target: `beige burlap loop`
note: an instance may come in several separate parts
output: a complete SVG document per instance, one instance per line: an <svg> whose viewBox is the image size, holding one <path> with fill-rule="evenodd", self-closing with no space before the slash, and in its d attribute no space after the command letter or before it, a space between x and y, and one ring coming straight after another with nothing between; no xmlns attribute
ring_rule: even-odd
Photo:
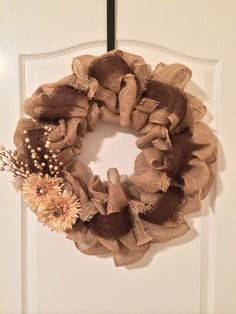
<svg viewBox="0 0 236 314"><path fill-rule="evenodd" d="M166 169L164 163L165 156L165 152L157 150L153 147L150 147L145 149L136 157L134 168L134 172L137 176L147 171L150 167L156 170L164 170Z"/></svg>
<svg viewBox="0 0 236 314"><path fill-rule="evenodd" d="M66 170L71 173L71 175L80 180L80 182L84 183L87 185L92 181L94 176L93 175L91 169L78 160L75 160L71 159L74 160L67 164Z"/></svg>
<svg viewBox="0 0 236 314"><path fill-rule="evenodd" d="M141 188L133 184L127 183L127 184L129 188L129 192L131 199L137 200L141 200L140 199Z"/></svg>
<svg viewBox="0 0 236 314"><path fill-rule="evenodd" d="M168 84L178 88L183 89L187 83L188 83L191 78L192 74L191 70L185 66L181 64L175 64L167 65L163 63L159 63L156 68L154 72L154 80L157 80L166 84Z"/></svg>
<svg viewBox="0 0 236 314"><path fill-rule="evenodd" d="M114 113L104 106L100 108L101 114L101 120L104 120L102 121L112 123L116 124L120 124L120 117L119 115Z"/></svg>
<svg viewBox="0 0 236 314"><path fill-rule="evenodd" d="M91 64L96 58L95 56L89 55L81 55L83 56L79 56L73 59L72 64L72 69L73 73L77 75L78 76L83 74L88 75L88 71Z"/></svg>
<svg viewBox="0 0 236 314"><path fill-rule="evenodd" d="M196 158L197 159L193 159L189 162L190 170L187 171L181 174L182 179L183 177L184 183L184 189L185 193L189 194L196 193L196 192L207 184L210 177L209 169L207 165L205 163L200 160Z"/></svg>
<svg viewBox="0 0 236 314"><path fill-rule="evenodd" d="M80 183L79 179L76 178L72 176L69 172L65 171L63 171L64 176L66 180L66 182L70 183L70 184L73 188L73 190L76 195L80 200L80 203L83 204L88 202L88 196L87 194L82 187Z"/></svg>
<svg viewBox="0 0 236 314"><path fill-rule="evenodd" d="M137 131L138 131L145 126L148 119L149 114L147 113L145 113L139 110L136 110L131 113L131 121L133 128Z"/></svg>
<svg viewBox="0 0 236 314"><path fill-rule="evenodd" d="M64 119L60 119L58 122L58 125L51 128L50 126L48 132L49 134L48 139L52 142L57 142L65 138L66 130L66 123Z"/></svg>
<svg viewBox="0 0 236 314"><path fill-rule="evenodd" d="M157 150L164 151L169 151L171 148L172 144L170 138L169 133L167 129L163 130L165 131L165 138L161 138L157 137L156 139L152 140L152 144Z"/></svg>
<svg viewBox="0 0 236 314"><path fill-rule="evenodd" d="M113 256L115 265L118 266L128 265L136 262L140 260L144 255L150 247L150 243L146 243L141 245L137 245L137 244L133 231L130 231L128 234L123 236L119 238L120 243L122 244L119 251L113 252Z"/></svg>
<svg viewBox="0 0 236 314"><path fill-rule="evenodd" d="M97 236L98 241L106 248L112 253L119 252L121 248L121 245L119 241L115 239L116 240L112 239L108 239L101 237ZM113 255L114 257L114 254Z"/></svg>
<svg viewBox="0 0 236 314"><path fill-rule="evenodd" d="M181 208L181 212L182 210L183 214L190 214L199 211L201 207L200 197L199 192L198 192L194 194L190 194L185 196L185 200L182 207Z"/></svg>
<svg viewBox="0 0 236 314"><path fill-rule="evenodd" d="M138 135L140 136L142 135L146 135L153 130L155 130L155 129L160 127L158 126L157 125L153 123L147 122L147 124L138 131Z"/></svg>
<svg viewBox="0 0 236 314"><path fill-rule="evenodd" d="M78 215L81 221L86 221L91 220L94 215L98 213L98 211L94 205L89 201L88 200L88 196L82 187L78 179L74 178L71 174L65 171L64 170L64 175L66 179L71 185L75 194L80 200L80 207L78 213Z"/></svg>
<svg viewBox="0 0 236 314"><path fill-rule="evenodd" d="M76 247L82 252L89 255L95 255L106 254L110 252L106 247L99 242L96 236L91 232L88 229L82 222L78 221L72 230L67 232L67 238L68 238L75 242Z"/></svg>
<svg viewBox="0 0 236 314"><path fill-rule="evenodd" d="M88 124L88 117L87 115L87 119L80 119L80 121L79 122L76 131L77 129L77 137L83 137L86 133L87 132L90 130Z"/></svg>
<svg viewBox="0 0 236 314"><path fill-rule="evenodd" d="M168 119L169 113L165 110L161 109L157 110L159 109L156 110L152 113L151 113L149 117L149 121L150 123L159 124L165 126L167 126L169 122L169 117Z"/></svg>
<svg viewBox="0 0 236 314"><path fill-rule="evenodd" d="M201 188L200 193L200 198L203 199L207 196L210 191L211 188L214 182L215 178L215 172L216 168L215 163L210 163L212 164L208 164L209 177L207 183Z"/></svg>
<svg viewBox="0 0 236 314"><path fill-rule="evenodd" d="M217 154L216 143L216 138L209 127L205 124L201 122L197 122L199 123L194 124L190 129L192 133L192 137L191 139L194 144L197 144L196 147L193 152L193 155L208 163L211 163L216 161Z"/></svg>
<svg viewBox="0 0 236 314"><path fill-rule="evenodd" d="M161 151L168 151L171 147L171 143L169 137L165 139L157 138L156 139L152 141L152 145L157 149Z"/></svg>
<svg viewBox="0 0 236 314"><path fill-rule="evenodd" d="M119 104L120 122L121 126L125 127L129 127L130 123L130 116L136 102L137 92L137 86L135 78L135 76L131 74L127 74L122 78L122 82L124 85L121 89L119 95Z"/></svg>
<svg viewBox="0 0 236 314"><path fill-rule="evenodd" d="M169 130L171 133L173 129L177 127L180 121L179 117L174 113L170 113L168 116L169 124Z"/></svg>
<svg viewBox="0 0 236 314"><path fill-rule="evenodd" d="M201 100L194 96L188 93L186 93L187 99L188 100L187 105L187 109L185 117L183 121L177 127L175 131L175 132L179 132L184 129L190 127L202 119L206 113L207 110L205 105L201 102Z"/></svg>
<svg viewBox="0 0 236 314"><path fill-rule="evenodd" d="M158 106L158 102L154 100L146 98L142 98L140 102L136 107L136 111L135 109L131 114L131 119L132 125L136 131L138 131L144 127L145 129L149 116L149 114L153 112L157 107Z"/></svg>
<svg viewBox="0 0 236 314"><path fill-rule="evenodd" d="M84 128L87 128L86 123L84 126L84 119L78 118L72 118L66 120L60 119L59 121L59 125L55 126L45 126L47 127L48 139L50 142L50 149L58 153L65 149L69 147L71 147L75 154L79 154L82 144L80 140L79 135L83 135L85 131Z"/></svg>
<svg viewBox="0 0 236 314"><path fill-rule="evenodd" d="M151 128L150 132L142 136L137 139L136 144L138 148L143 149L152 145L153 141L158 138L165 140L167 140L167 136L169 139L168 132L164 126L160 125L156 125L155 127Z"/></svg>
<svg viewBox="0 0 236 314"><path fill-rule="evenodd" d="M101 102L105 104L105 105L110 111L114 113L118 113L118 104L117 95L113 92L107 89L106 89L99 85L97 89L95 94L94 99Z"/></svg>
<svg viewBox="0 0 236 314"><path fill-rule="evenodd" d="M159 171L157 171L153 169L150 169L145 172L139 175L134 174L130 176L129 175L128 182L129 182L136 185L142 189L144 191L150 193L155 193L159 191L161 191L166 192L170 184L170 179L165 172Z"/></svg>
<svg viewBox="0 0 236 314"><path fill-rule="evenodd" d="M128 205L128 201L123 189L118 171L114 168L110 168L108 171L107 175L108 179L108 195L107 214L108 214L116 212L120 212L122 208L126 207Z"/></svg>
<svg viewBox="0 0 236 314"><path fill-rule="evenodd" d="M166 155L165 152L158 150L157 149L153 147L148 147L150 148L147 148L142 151L144 156L145 160L149 166L156 170L164 170L164 159Z"/></svg>
<svg viewBox="0 0 236 314"><path fill-rule="evenodd" d="M148 170L150 166L147 162L143 153L142 151L136 158L135 160L134 167L134 172L136 175L140 175Z"/></svg>
<svg viewBox="0 0 236 314"><path fill-rule="evenodd" d="M55 152L57 152L57 155L61 162L65 163L64 156L69 162L68 157L65 156L65 152L67 151L71 156L78 155L80 154L82 147L81 139L79 138L77 138L71 145L68 145L65 143L65 139L60 140L55 142L51 142L50 149Z"/></svg>
<svg viewBox="0 0 236 314"><path fill-rule="evenodd" d="M173 239L183 235L189 230L189 227L185 221L182 221L184 222L180 225L176 225L178 226L176 228L163 226L164 225L151 224L153 223L146 222L146 224L153 240L154 241L161 242L165 242Z"/></svg>
<svg viewBox="0 0 236 314"><path fill-rule="evenodd" d="M58 161L62 163L64 165L64 169L67 169L67 165L71 163L71 159L72 161L76 156L80 154L81 150L81 143L80 139L77 139L77 141L73 143L73 145L67 147L61 146L59 145L64 145L64 141L62 142L57 142L58 144L58 146L54 145L56 146L51 146L59 150L59 153L57 153L57 157Z"/></svg>
<svg viewBox="0 0 236 314"><path fill-rule="evenodd" d="M100 177L96 175L92 177L88 183L88 188L90 193L92 197L105 203L108 199L108 193L106 190L104 185L100 179Z"/></svg>
<svg viewBox="0 0 236 314"><path fill-rule="evenodd" d="M41 85L23 104L24 113L31 117L19 121L14 137L17 151L11 152L0 146L0 159L3 169L9 165L9 169L14 173L14 185L18 189L39 219L52 230L66 233L68 238L74 241L77 248L85 254L96 255L111 253L116 266L127 265L138 261L144 256L152 242L165 242L185 234L189 229L183 215L200 210L201 201L209 192L215 178L215 162L217 157L216 138L208 126L200 121L206 113L206 107L197 97L185 92L184 88L191 77L191 71L184 65L159 63L154 71L141 56L119 50L114 50L99 56L85 55L74 58L72 64L72 73L59 81ZM107 181L102 182L99 176L92 173L91 169L79 160L82 144L81 139L87 132L95 131L100 120L132 129L137 135L136 145L141 150L134 162L134 172L129 176L120 176L116 168L109 169L107 173Z"/></svg>
<svg viewBox="0 0 236 314"><path fill-rule="evenodd" d="M78 134L78 127L84 119L78 118L71 118L66 121L66 126L65 140L65 144L69 146L74 144L73 143L77 140L78 135L82 135L84 134L83 131L85 130L82 130L79 132L83 134ZM49 133L49 137L50 139L50 135Z"/></svg>
<svg viewBox="0 0 236 314"><path fill-rule="evenodd" d="M90 200L91 202L95 207L100 214L105 215L106 215L107 210L106 209L107 202L107 198L105 198L102 200L96 199L91 197Z"/></svg>
<svg viewBox="0 0 236 314"><path fill-rule="evenodd" d="M139 64L144 64L145 62L143 58L141 56L130 53L125 51L121 51L119 50L120 55L123 59L130 67L130 68L134 70L135 66Z"/></svg>

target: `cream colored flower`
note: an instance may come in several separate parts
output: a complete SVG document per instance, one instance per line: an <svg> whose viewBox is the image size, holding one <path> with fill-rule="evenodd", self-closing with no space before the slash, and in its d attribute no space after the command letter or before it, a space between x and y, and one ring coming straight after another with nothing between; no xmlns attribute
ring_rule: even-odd
<svg viewBox="0 0 236 314"><path fill-rule="evenodd" d="M37 212L38 209L41 203L44 202L53 195L56 195L57 193L61 193L61 186L63 182L62 178L51 177L47 174L42 177L37 174L32 173L29 177L25 179L22 188L22 194L26 204L32 211Z"/></svg>
<svg viewBox="0 0 236 314"><path fill-rule="evenodd" d="M67 230L72 229L73 224L76 222L81 205L79 201L73 193L72 193L65 190L57 195L52 195L47 199L43 203L42 201L37 212L37 216L39 221L45 225L46 225L53 231L62 232Z"/></svg>

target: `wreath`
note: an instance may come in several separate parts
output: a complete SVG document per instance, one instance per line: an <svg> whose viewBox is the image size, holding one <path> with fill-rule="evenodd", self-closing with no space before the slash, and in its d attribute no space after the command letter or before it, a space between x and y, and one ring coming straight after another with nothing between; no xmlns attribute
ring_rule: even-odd
<svg viewBox="0 0 236 314"><path fill-rule="evenodd" d="M21 192L26 205L35 213L39 221L54 231L65 232L68 238L74 241L77 248L85 254L96 255L112 253L116 266L128 265L142 258L153 242L164 242L185 234L189 228L183 216L201 209L200 201L207 195L214 180L214 164L216 160L216 139L209 127L200 121L206 112L206 107L198 98L183 91L191 76L191 70L182 64L158 64L154 71L141 56L118 50L114 50L98 57L90 55L83 55L73 59L72 68L73 73L57 82L41 85L23 104L23 110L28 117L19 121L14 135L15 151L10 151L1 146L0 150L1 170L13 172L13 183L16 189ZM134 129L138 137L136 144L140 151L134 163L134 173L122 180L116 168L109 169L107 173L108 180L104 182L79 160L79 155L82 149L81 138L88 132L94 131L99 120Z"/></svg>

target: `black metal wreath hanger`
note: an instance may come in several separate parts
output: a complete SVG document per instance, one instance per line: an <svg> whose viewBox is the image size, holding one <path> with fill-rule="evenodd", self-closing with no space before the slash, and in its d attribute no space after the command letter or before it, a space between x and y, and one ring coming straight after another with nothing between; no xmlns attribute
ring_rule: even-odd
<svg viewBox="0 0 236 314"><path fill-rule="evenodd" d="M114 50L115 48L115 7L116 5L115 0L107 0L107 51Z"/></svg>

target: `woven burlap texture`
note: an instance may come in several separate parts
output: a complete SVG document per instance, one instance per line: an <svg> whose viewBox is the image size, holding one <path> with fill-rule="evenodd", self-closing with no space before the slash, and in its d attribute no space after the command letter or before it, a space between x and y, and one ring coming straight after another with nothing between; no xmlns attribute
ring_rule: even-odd
<svg viewBox="0 0 236 314"><path fill-rule="evenodd" d="M22 119L18 124L14 138L18 154L22 160L28 159L23 144L25 130L36 132L46 126L50 127L51 148L58 152L58 159L64 163L63 177L65 181L65 188L74 192L82 204L78 219L72 230L67 232L67 237L75 242L76 246L81 252L92 255L112 253L116 266L126 265L136 262L142 258L152 242L164 242L180 236L190 230L183 215L200 210L200 200L207 195L214 180L214 164L216 160L216 139L208 126L200 121L206 113L206 106L196 97L184 92L184 88L191 78L191 70L181 64L158 64L154 71L145 62L142 57L118 50L114 50L99 57L88 55L76 57L72 64L72 74L55 83L43 84L23 103L24 112L33 119ZM108 170L108 181L104 182L78 159L82 148L81 139L86 132L94 131L99 120L117 124L133 129L138 134L137 147L141 150L134 163L134 173L122 182L117 169L113 168ZM122 226L117 225L118 236L101 236L99 226L90 224L97 216L110 216L115 213L120 213L126 209L131 224L122 232ZM113 229L113 225L105 227Z"/></svg>

